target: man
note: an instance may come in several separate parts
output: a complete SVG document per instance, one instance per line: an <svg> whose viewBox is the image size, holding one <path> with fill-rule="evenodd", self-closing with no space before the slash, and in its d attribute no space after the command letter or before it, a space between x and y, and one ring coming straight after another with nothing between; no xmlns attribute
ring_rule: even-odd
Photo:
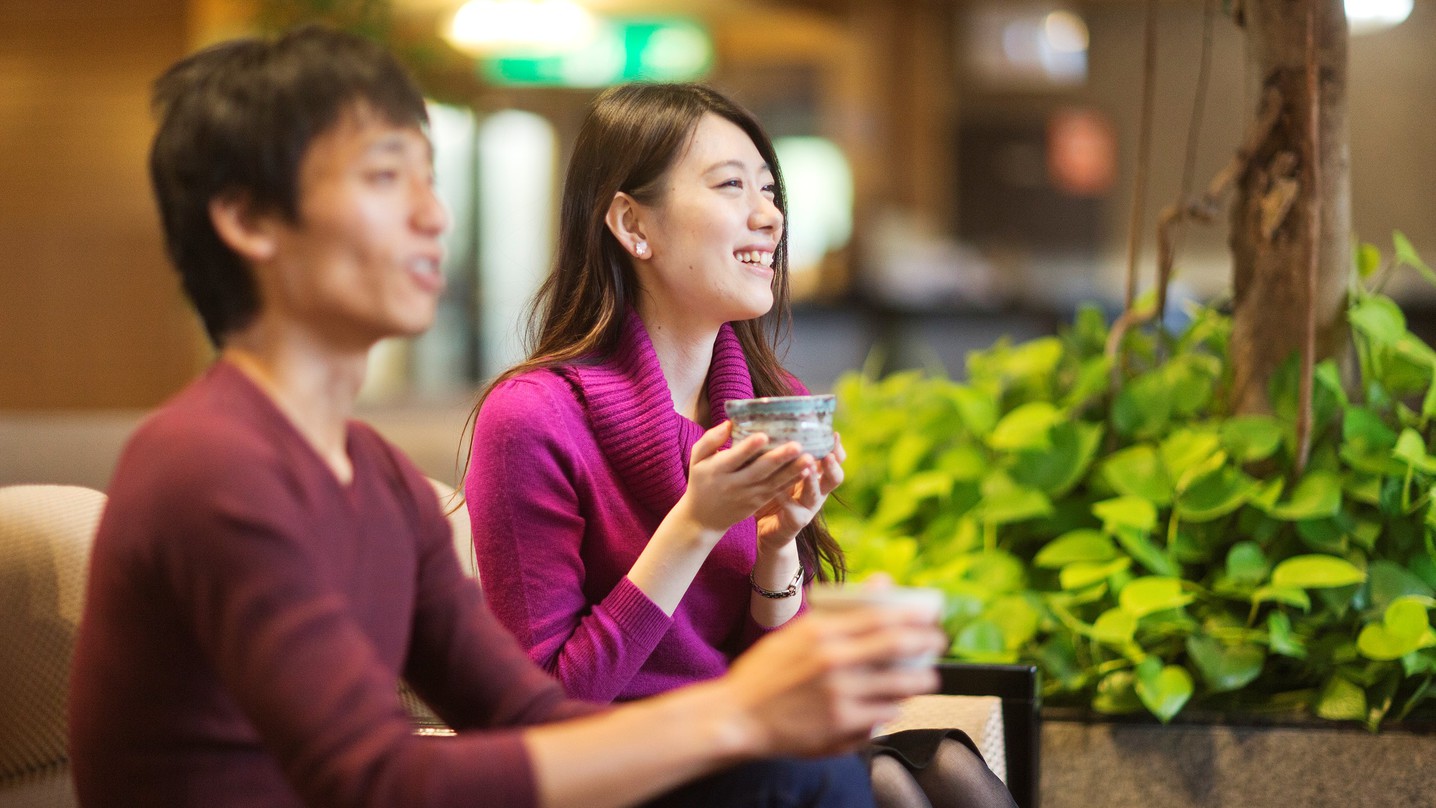
<svg viewBox="0 0 1436 808"><path fill-rule="evenodd" d="M150 168L170 254L219 354L218 362L140 427L120 459L95 547L71 685L71 748L80 802L112 806L375 805L617 806L655 798L674 804L871 804L863 767L851 758L801 760L850 750L905 697L934 688L935 673L888 663L942 647L941 634L916 618L876 612L804 619L757 645L723 678L608 711L565 699L489 614L452 553L447 524L423 476L370 429L349 419L370 348L383 337L417 335L430 325L442 287L440 238L448 219L435 194L423 99L392 58L369 42L325 29L307 27L272 42L244 40L216 46L178 63L156 83L159 123ZM453 738L416 737L395 691L401 674L459 734Z"/></svg>

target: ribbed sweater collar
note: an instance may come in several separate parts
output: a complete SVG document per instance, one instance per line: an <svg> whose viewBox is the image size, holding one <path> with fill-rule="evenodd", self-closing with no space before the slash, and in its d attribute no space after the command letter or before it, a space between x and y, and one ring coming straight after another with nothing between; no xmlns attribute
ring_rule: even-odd
<svg viewBox="0 0 1436 808"><path fill-rule="evenodd" d="M563 370L580 394L599 445L634 497L660 515L672 509L686 489L687 463L693 445L703 433L703 427L677 412L650 337L639 316L631 309L627 311L621 334L613 353L599 362L568 367ZM707 381L711 423L715 425L727 419L722 405L728 400L753 397L753 387L741 346L731 324L724 324L717 335Z"/></svg>

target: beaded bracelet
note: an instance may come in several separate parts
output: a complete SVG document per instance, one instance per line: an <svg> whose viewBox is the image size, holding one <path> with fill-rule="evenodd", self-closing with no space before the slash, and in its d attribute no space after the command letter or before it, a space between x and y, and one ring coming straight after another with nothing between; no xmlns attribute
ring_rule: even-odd
<svg viewBox="0 0 1436 808"><path fill-rule="evenodd" d="M753 571L750 571L749 580L752 590L765 598L772 599L782 599L795 596L798 591L798 583L802 580L803 570L800 564L792 580L784 590L769 590L764 588L757 583L754 577Z"/></svg>

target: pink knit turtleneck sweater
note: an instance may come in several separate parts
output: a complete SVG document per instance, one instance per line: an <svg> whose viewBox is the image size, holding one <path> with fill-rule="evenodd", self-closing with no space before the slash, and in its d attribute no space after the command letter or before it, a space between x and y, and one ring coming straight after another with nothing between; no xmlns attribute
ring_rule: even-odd
<svg viewBox="0 0 1436 808"><path fill-rule="evenodd" d="M541 666L554 673L573 697L599 701L636 699L722 674L735 656L764 632L750 616L747 576L756 558L755 520L735 524L718 542L671 619L627 579L626 574L661 521L685 491L688 457L704 428L676 412L653 346L639 318L630 310L617 349L607 362L525 374L500 385L487 398L477 420L465 488L483 588L493 611ZM723 402L754 394L746 363L732 326L725 325L718 336L707 382L712 424L724 421Z"/></svg>

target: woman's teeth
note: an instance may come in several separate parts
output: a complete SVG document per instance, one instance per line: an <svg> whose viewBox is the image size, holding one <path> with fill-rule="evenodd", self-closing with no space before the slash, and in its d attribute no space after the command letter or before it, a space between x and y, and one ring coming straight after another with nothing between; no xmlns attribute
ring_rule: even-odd
<svg viewBox="0 0 1436 808"><path fill-rule="evenodd" d="M738 251L733 254L739 261L750 264L755 264L767 267L772 265L773 257L773 253L762 251Z"/></svg>

